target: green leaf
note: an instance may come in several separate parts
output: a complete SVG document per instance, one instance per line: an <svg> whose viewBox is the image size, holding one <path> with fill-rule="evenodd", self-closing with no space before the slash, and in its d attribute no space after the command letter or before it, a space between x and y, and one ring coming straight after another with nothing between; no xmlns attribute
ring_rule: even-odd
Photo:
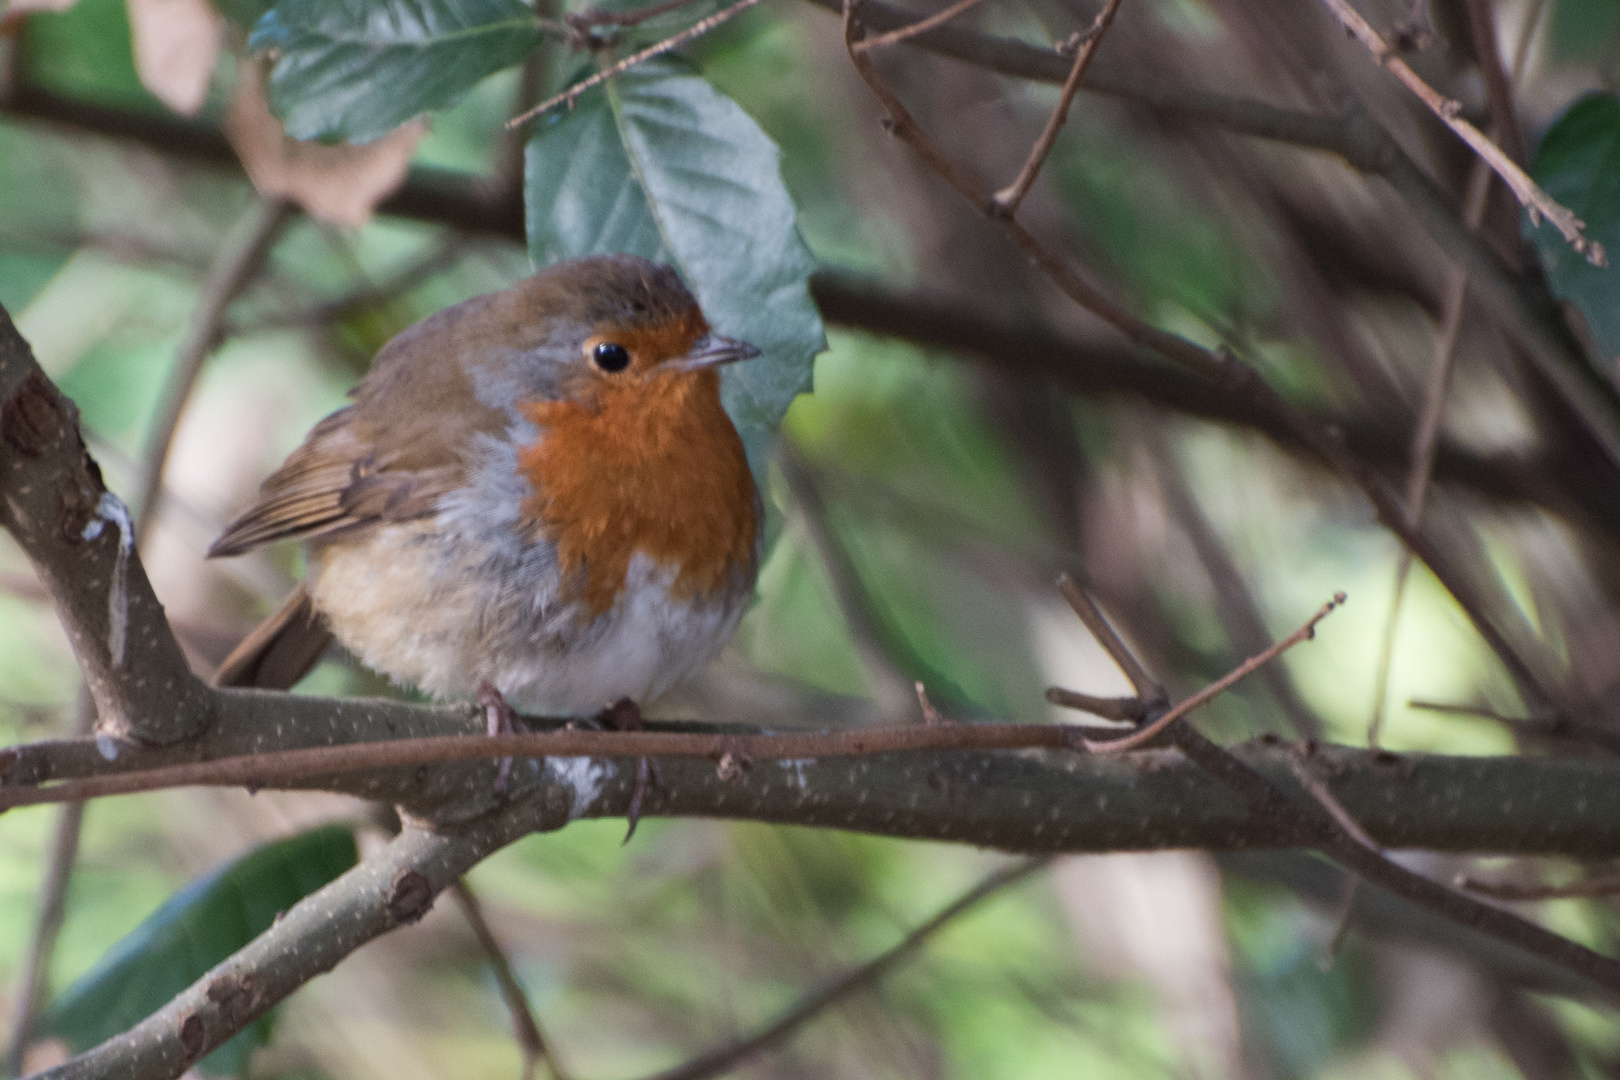
<svg viewBox="0 0 1620 1080"><path fill-rule="evenodd" d="M519 0L283 0L260 19L248 42L252 50L275 49L278 55L271 77L271 104L295 139L339 137L358 143L378 138L418 114L455 105L481 78L518 62L541 40L535 12Z"/></svg>
<svg viewBox="0 0 1620 1080"><path fill-rule="evenodd" d="M93 968L58 996L40 1022L39 1033L63 1038L77 1053L134 1026L270 926L279 914L355 865L358 853L350 829L333 824L265 845L191 882L110 949ZM248 1054L269 1037L268 1017L264 1017L206 1057L199 1067L211 1075L243 1074Z"/></svg>
<svg viewBox="0 0 1620 1080"><path fill-rule="evenodd" d="M1612 94L1592 94L1577 101L1546 134L1536 152L1531 174L1549 194L1586 222L1586 235L1604 246L1611 260L1620 260L1620 98ZM1620 267L1595 267L1568 245L1554 227L1545 223L1530 231L1554 292L1580 309L1600 350L1603 372L1612 379L1620 356Z"/></svg>
<svg viewBox="0 0 1620 1080"><path fill-rule="evenodd" d="M778 148L737 104L678 61L659 59L618 77L605 95L594 93L532 137L526 153L526 200L530 254L538 266L593 253L628 252L673 265L682 273L716 332L746 340L762 350L762 358L727 368L722 379L725 405L742 436L758 477L775 431L794 396L810 388L812 358L826 346L823 328L807 287L815 263L795 224L795 208L781 178Z"/></svg>

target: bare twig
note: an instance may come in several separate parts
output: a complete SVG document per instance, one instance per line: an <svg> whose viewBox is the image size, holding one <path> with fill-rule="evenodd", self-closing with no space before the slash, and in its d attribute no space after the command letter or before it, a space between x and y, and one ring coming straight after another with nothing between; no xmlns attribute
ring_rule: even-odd
<svg viewBox="0 0 1620 1080"><path fill-rule="evenodd" d="M1098 697L1059 687L1050 687L1045 693L1046 699L1052 704L1085 712L1110 720L1135 723L1139 722L1145 714L1145 707L1140 698L1110 698Z"/></svg>
<svg viewBox="0 0 1620 1080"><path fill-rule="evenodd" d="M1514 100L1513 87L1523 53L1523 43L1515 52L1512 73L1504 64L1495 31L1495 20L1490 0L1465 0L1468 26L1477 60L1485 85L1488 109L1492 122L1492 136L1510 160L1522 167L1528 160ZM1521 40L1526 41L1534 31L1540 12L1532 11L1525 22Z"/></svg>
<svg viewBox="0 0 1620 1080"><path fill-rule="evenodd" d="M1131 683L1142 703L1152 703L1166 700L1165 690L1149 673L1099 610L1086 592L1080 588L1069 574L1061 573L1056 580L1057 588L1088 630L1109 655Z"/></svg>
<svg viewBox="0 0 1620 1080"><path fill-rule="evenodd" d="M1171 743L1191 761L1229 787L1243 799L1252 815L1281 829L1300 829L1311 837L1311 843L1347 869L1437 913L1564 966L1620 995L1620 960L1603 955L1512 914L1481 903L1412 872L1385 857L1354 818L1314 774L1299 778L1318 801L1304 802L1292 796L1242 759L1206 738L1187 722L1171 720L1167 725ZM1292 747L1288 752L1291 770L1298 770ZM1318 620L1342 600L1342 596L1316 616Z"/></svg>
<svg viewBox="0 0 1620 1080"><path fill-rule="evenodd" d="M1460 104L1441 95L1421 79L1387 44L1347 0L1321 0L1349 33L1365 46L1377 62L1387 69L1497 173L1536 223L1543 216L1559 230L1569 244L1595 266L1606 266L1607 262L1602 245L1582 235L1584 224L1569 210L1551 198L1499 147L1460 115Z"/></svg>
<svg viewBox="0 0 1620 1080"><path fill-rule="evenodd" d="M889 32L858 42L854 47L860 52L889 46L928 31L947 22L983 1L981 0L957 0L959 1L932 15Z"/></svg>
<svg viewBox="0 0 1620 1080"><path fill-rule="evenodd" d="M1535 901L1553 899L1605 897L1620 895L1620 875L1599 876L1561 886L1519 883L1508 881L1490 881L1460 874L1452 880L1456 888L1506 901Z"/></svg>
<svg viewBox="0 0 1620 1080"><path fill-rule="evenodd" d="M450 885L448 890L457 903L483 951L512 1019L514 1034L524 1058L522 1080L531 1080L537 1063L543 1063L553 1080L569 1080L568 1075L561 1067L543 1034L528 1002L527 995L512 969L504 950L485 917L480 901L464 878L459 878Z"/></svg>
<svg viewBox="0 0 1620 1080"><path fill-rule="evenodd" d="M1170 709L1145 727L1125 737L1107 741L1083 739L1082 744L1093 753L1116 753L1135 748L1149 742L1177 720L1205 704L1258 668L1270 662L1295 645L1314 637L1315 625L1346 601L1345 593L1337 594L1296 631L1259 654L1251 657L1226 675Z"/></svg>
<svg viewBox="0 0 1620 1080"><path fill-rule="evenodd" d="M1305 748L1297 744L1291 744L1288 748L1288 760L1291 770L1303 789L1322 806L1345 833L1357 842L1370 849L1381 852L1382 848L1372 839L1347 811L1313 768Z"/></svg>
<svg viewBox="0 0 1620 1080"><path fill-rule="evenodd" d="M1239 655L1256 653L1266 648L1270 640L1260 609L1235 561L1192 492L1170 446L1155 425L1148 425L1146 437L1168 511L1184 530L1215 591L1223 627ZM1321 721L1304 701L1285 668L1267 666L1261 674L1267 689L1297 735L1312 738L1320 733Z"/></svg>
<svg viewBox="0 0 1620 1080"><path fill-rule="evenodd" d="M1108 0L1078 44L1072 66L1061 90L1059 100L1018 175L1012 183L991 196L992 212L1010 217L1015 214L1050 153L1063 126L1085 73L1123 0Z"/></svg>
<svg viewBox="0 0 1620 1080"><path fill-rule="evenodd" d="M992 873L878 956L812 992L757 1032L704 1053L672 1069L655 1074L645 1080L702 1080L723 1074L749 1058L783 1042L826 1009L877 983L950 923L995 894L1050 864L1050 856L1022 861Z"/></svg>
<svg viewBox="0 0 1620 1080"><path fill-rule="evenodd" d="M570 109L583 93L625 71L650 59L668 52L711 31L742 12L758 4L762 0L737 0L729 6L695 23L687 29L622 59L515 117L507 121L506 128L514 128L546 112L560 104L566 104Z"/></svg>

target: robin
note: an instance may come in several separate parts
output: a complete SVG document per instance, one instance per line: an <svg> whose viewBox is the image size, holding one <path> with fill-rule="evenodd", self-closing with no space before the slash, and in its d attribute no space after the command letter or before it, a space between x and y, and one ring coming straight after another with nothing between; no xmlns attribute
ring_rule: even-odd
<svg viewBox="0 0 1620 1080"><path fill-rule="evenodd" d="M757 348L715 334L675 271L634 256L579 258L548 268L500 292L470 299L419 322L384 345L347 406L320 421L210 549L209 557L235 555L275 539L302 538L309 549L304 583L221 665L219 685L288 687L314 665L333 637L370 668L441 699L473 696L545 715L591 716L615 701L648 702L707 663L730 637L752 592L759 559L759 499L738 433L721 405L718 367L759 355Z"/></svg>

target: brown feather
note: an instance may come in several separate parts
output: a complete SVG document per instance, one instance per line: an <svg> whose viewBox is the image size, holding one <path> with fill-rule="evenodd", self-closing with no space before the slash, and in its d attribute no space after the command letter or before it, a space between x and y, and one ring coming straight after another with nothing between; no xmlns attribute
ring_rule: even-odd
<svg viewBox="0 0 1620 1080"><path fill-rule="evenodd" d="M313 669L334 639L324 621L314 611L308 594L303 585L298 585L280 608L261 622L224 660L214 675L214 686L288 690Z"/></svg>

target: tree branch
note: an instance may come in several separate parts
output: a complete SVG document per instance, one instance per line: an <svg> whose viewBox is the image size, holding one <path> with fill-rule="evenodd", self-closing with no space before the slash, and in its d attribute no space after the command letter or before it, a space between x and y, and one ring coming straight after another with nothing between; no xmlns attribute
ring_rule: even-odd
<svg viewBox="0 0 1620 1080"><path fill-rule="evenodd" d="M391 929L417 921L430 909L437 894L488 854L528 833L556 829L568 821L568 803L561 790L552 790L528 798L455 833L440 833L409 823L389 845L291 908L268 929L141 1023L63 1064L36 1074L35 1080L95 1080L114 1075L130 1080L165 1080L177 1076L313 977L329 970L355 949Z"/></svg>

